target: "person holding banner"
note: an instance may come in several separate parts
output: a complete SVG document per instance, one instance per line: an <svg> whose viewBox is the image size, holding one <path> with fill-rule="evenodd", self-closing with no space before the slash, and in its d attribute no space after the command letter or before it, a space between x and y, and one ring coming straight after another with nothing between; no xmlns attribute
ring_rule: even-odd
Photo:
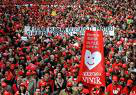
<svg viewBox="0 0 136 95"><path fill-rule="evenodd" d="M112 78L112 83L108 85L106 91L106 95L120 95L122 90L122 86L118 84L118 77L114 75Z"/></svg>

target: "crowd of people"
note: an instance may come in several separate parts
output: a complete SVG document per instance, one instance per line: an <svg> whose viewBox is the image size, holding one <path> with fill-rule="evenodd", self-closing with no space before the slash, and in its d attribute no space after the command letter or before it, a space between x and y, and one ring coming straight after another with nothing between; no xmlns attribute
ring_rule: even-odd
<svg viewBox="0 0 136 95"><path fill-rule="evenodd" d="M60 0L54 0L51 2L49 0L47 5L46 2L42 2L42 4L32 4L14 5L13 4L0 5L0 82L1 80L0 89L0 95L135 95L136 93L136 38L136 0ZM85 85L77 80L78 75L81 56L81 52L83 44L83 38L81 34L70 35L66 34L62 35L55 35L49 32L48 35L32 35L31 37L23 31L25 26L38 27L59 27L63 28L70 27L77 27L92 26L90 25L105 26L111 25L116 28L114 36L104 35L104 50L106 78L106 88L97 86L91 89L90 89ZM27 40L22 40L22 36L27 37Z"/></svg>

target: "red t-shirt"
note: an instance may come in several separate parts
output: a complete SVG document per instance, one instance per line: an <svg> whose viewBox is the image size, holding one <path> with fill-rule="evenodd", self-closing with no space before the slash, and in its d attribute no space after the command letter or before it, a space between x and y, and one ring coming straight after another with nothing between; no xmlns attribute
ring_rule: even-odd
<svg viewBox="0 0 136 95"><path fill-rule="evenodd" d="M127 87L127 86L123 88L121 92L121 94L129 95L129 91Z"/></svg>
<svg viewBox="0 0 136 95"><path fill-rule="evenodd" d="M5 75L6 80L11 80L13 77L13 75L11 71L7 71Z"/></svg>
<svg viewBox="0 0 136 95"><path fill-rule="evenodd" d="M136 95L136 86L134 86L131 91L130 94L131 95Z"/></svg>
<svg viewBox="0 0 136 95"><path fill-rule="evenodd" d="M121 93L122 86L117 84L118 85L112 85L112 83L108 85L106 91L108 93L110 94L108 95L114 95L114 94L118 95L122 94Z"/></svg>
<svg viewBox="0 0 136 95"><path fill-rule="evenodd" d="M13 84L12 88L14 92L17 92L18 90L17 85L15 84Z"/></svg>
<svg viewBox="0 0 136 95"><path fill-rule="evenodd" d="M105 95L105 93L101 93L98 95Z"/></svg>

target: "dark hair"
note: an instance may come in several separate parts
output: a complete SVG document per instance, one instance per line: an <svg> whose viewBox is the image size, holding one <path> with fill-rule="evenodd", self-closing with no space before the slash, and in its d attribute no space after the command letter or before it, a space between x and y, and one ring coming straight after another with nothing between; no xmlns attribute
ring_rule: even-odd
<svg viewBox="0 0 136 95"><path fill-rule="evenodd" d="M105 91L105 87L103 86L100 87L100 88L103 93Z"/></svg>
<svg viewBox="0 0 136 95"><path fill-rule="evenodd" d="M56 76L56 78L58 78L58 74L60 73L62 78L64 77L63 73L61 72L58 72Z"/></svg>
<svg viewBox="0 0 136 95"><path fill-rule="evenodd" d="M49 87L49 93L53 92L52 91L51 85L49 84L48 83L45 87L45 90L48 85Z"/></svg>
<svg viewBox="0 0 136 95"><path fill-rule="evenodd" d="M132 74L136 75L136 72L131 72L130 75Z"/></svg>
<svg viewBox="0 0 136 95"><path fill-rule="evenodd" d="M132 72L130 73L130 77L131 79L131 75L132 73L135 77L136 73L136 72ZM132 80L133 80L133 79L132 78ZM135 78L135 80L136 80L136 79Z"/></svg>
<svg viewBox="0 0 136 95"><path fill-rule="evenodd" d="M26 91L26 88L24 88L23 93L24 95ZM19 89L19 95L21 95L21 89Z"/></svg>

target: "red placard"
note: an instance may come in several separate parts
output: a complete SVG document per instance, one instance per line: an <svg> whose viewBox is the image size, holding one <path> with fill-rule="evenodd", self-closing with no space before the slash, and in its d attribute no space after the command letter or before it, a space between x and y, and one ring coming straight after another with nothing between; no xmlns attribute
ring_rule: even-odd
<svg viewBox="0 0 136 95"><path fill-rule="evenodd" d="M101 31L94 31L86 30L85 33L83 47L81 60L80 69L79 73L78 80L81 81L86 84L92 84L93 86L96 85L101 86L105 86L105 74L104 59L103 38L103 32Z"/></svg>

